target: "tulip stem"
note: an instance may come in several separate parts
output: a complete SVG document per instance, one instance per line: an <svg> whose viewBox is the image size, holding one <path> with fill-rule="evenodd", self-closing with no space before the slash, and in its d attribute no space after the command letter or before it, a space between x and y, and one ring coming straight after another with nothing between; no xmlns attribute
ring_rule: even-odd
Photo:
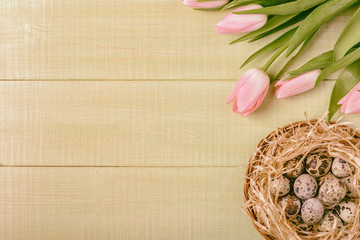
<svg viewBox="0 0 360 240"><path fill-rule="evenodd" d="M276 51L273 55L266 63L263 67L262 69L266 72L268 69L277 58L286 50L289 45L290 42L289 42L285 44Z"/></svg>
<svg viewBox="0 0 360 240"><path fill-rule="evenodd" d="M273 81L274 81L278 79L286 72L288 67L296 57L302 53L308 44L316 33L317 31L313 32L304 42L301 47L296 54L289 59L283 66L280 71L276 74L272 80ZM315 69L310 69L313 70L318 68L313 68ZM304 73L306 72L308 71L304 71Z"/></svg>

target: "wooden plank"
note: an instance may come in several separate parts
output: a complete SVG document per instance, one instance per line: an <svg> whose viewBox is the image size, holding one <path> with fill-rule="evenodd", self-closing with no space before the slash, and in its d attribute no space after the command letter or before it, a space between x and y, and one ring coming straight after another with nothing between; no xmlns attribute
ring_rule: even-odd
<svg viewBox="0 0 360 240"><path fill-rule="evenodd" d="M230 239L258 240L262 239L253 227L248 217L241 210L242 200L242 189L244 169L232 168L48 168L0 168L1 191L0 238L4 240L37 240L41 239L62 240L113 240L124 239L128 240L143 239L153 240L177 239L182 240L189 239Z"/></svg>
<svg viewBox="0 0 360 240"><path fill-rule="evenodd" d="M230 105L226 106L224 102L227 96L231 92L234 82L204 81L199 82L183 81L97 82L93 81L67 82L0 82L0 165L45 166L238 166L241 161L249 158L260 139L276 128L291 122L305 119L304 114L306 110L310 118L322 116L326 111L333 82L324 82L315 90L292 98L281 100L276 99L272 89L261 108L251 116L244 118L232 113ZM359 114L345 119L360 122Z"/></svg>
<svg viewBox="0 0 360 240"><path fill-rule="evenodd" d="M165 0L149 1L137 0L129 1L107 0L99 1L77 0L52 1L36 0L0 0L1 19L0 24L0 79L164 79L236 79L239 75L238 68L248 55L267 42L267 40L251 44L227 45L237 36L220 36L215 31L215 25L226 13L194 11L182 5L179 0ZM347 13L324 27L317 35L317 39L296 63L298 65L316 54L332 48L335 40L349 17Z"/></svg>

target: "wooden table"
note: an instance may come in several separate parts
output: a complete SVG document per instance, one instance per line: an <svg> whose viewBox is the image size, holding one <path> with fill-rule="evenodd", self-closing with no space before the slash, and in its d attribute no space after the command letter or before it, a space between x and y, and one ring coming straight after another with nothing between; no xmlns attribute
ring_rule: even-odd
<svg viewBox="0 0 360 240"><path fill-rule="evenodd" d="M244 118L231 112L231 106L225 106L224 102L241 73L237 68L250 53L262 46L267 40L252 44L227 45L235 36L221 36L214 32L215 25L225 13L198 12L183 6L179 0L133 1L107 0L0 0L0 53L0 119L1 132L0 139L0 192L0 240L71 240L194 239L198 240L263 239L254 229L248 217L241 212L243 179L246 164L258 141L275 128L293 121L305 119L304 112L311 118L321 116L326 112L333 81L325 81L316 90L284 100L277 100L272 89L262 107L251 116ZM321 29L315 40L294 66L332 47L345 22L350 17L348 12ZM356 115L343 119L360 122L360 116Z"/></svg>

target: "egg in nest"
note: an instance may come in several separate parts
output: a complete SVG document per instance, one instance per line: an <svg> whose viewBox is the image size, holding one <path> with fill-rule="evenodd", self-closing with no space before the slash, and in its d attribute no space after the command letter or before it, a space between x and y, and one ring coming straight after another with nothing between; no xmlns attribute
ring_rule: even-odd
<svg viewBox="0 0 360 240"><path fill-rule="evenodd" d="M287 195L280 200L280 204L282 208L283 208L288 216L292 216L296 215L300 212L301 208L301 202L299 198L293 195Z"/></svg>
<svg viewBox="0 0 360 240"><path fill-rule="evenodd" d="M278 193L280 197L283 196L285 196L290 190L290 180L283 176L280 176L280 177L272 179L270 183L270 190L271 194L275 194Z"/></svg>
<svg viewBox="0 0 360 240"><path fill-rule="evenodd" d="M330 171L332 164L332 159L330 155L329 155L327 151L322 151L320 152L315 152L308 155L306 162L306 171L311 175L315 177L320 177L325 175Z"/></svg>
<svg viewBox="0 0 360 240"><path fill-rule="evenodd" d="M302 174L295 180L294 185L294 191L297 197L298 197L301 199L308 199L315 196L316 195L318 186L316 181L314 177L308 174Z"/></svg>
<svg viewBox="0 0 360 240"><path fill-rule="evenodd" d="M355 202L345 200L347 201L342 201L336 208L337 211L340 217L343 221L347 223L351 223L355 221L355 218L357 209L357 205Z"/></svg>
<svg viewBox="0 0 360 240"><path fill-rule="evenodd" d="M359 197L358 192L359 191L357 187L357 180L354 176L350 176L341 180L342 183L344 183L347 189L347 191L346 196L350 198L357 198Z"/></svg>
<svg viewBox="0 0 360 240"><path fill-rule="evenodd" d="M331 206L335 205L341 201L342 201L346 194L346 188L344 184L342 183L337 179L332 179L325 181L321 186L319 190L319 194L318 198L327 206Z"/></svg>
<svg viewBox="0 0 360 240"><path fill-rule="evenodd" d="M304 162L302 159L303 155L299 155L299 156L285 162L284 165L284 172L285 176L291 179L295 179L296 178L303 172L305 167Z"/></svg>
<svg viewBox="0 0 360 240"><path fill-rule="evenodd" d="M323 218L319 223L318 230L324 232L330 232L334 230L340 230L343 226L342 220L337 215L330 211L326 213Z"/></svg>
<svg viewBox="0 0 360 240"><path fill-rule="evenodd" d="M352 169L350 163L340 158L335 158L333 161L332 165L332 169L331 169L333 174L337 177L343 178L344 177L350 176L351 172L352 174Z"/></svg>
<svg viewBox="0 0 360 240"><path fill-rule="evenodd" d="M307 200L306 200L303 205L301 211L301 215L303 220L306 224L313 225L317 223L322 219L324 212L324 208L323 204L317 199L315 198L311 198Z"/></svg>

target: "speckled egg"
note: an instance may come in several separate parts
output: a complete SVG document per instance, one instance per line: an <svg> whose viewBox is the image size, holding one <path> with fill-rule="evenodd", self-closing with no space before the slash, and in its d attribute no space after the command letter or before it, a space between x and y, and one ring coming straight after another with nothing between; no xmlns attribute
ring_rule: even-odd
<svg viewBox="0 0 360 240"><path fill-rule="evenodd" d="M344 160L340 158L336 158L333 160L332 167L332 173L337 177L343 178L344 177L350 176L352 170L349 163Z"/></svg>
<svg viewBox="0 0 360 240"><path fill-rule="evenodd" d="M343 221L347 223L351 223L354 222L357 209L357 205L355 202L345 200L347 201L342 201L336 208L337 211L340 217Z"/></svg>
<svg viewBox="0 0 360 240"><path fill-rule="evenodd" d="M301 202L299 198L293 195L287 195L281 199L280 204L283 209L285 209L286 214L289 216L297 215L300 212L301 208Z"/></svg>
<svg viewBox="0 0 360 240"><path fill-rule="evenodd" d="M276 194L278 191L279 196L283 196L287 194L290 190L290 181L286 177L282 176L271 180L270 185L270 191L272 194Z"/></svg>
<svg viewBox="0 0 360 240"><path fill-rule="evenodd" d="M324 208L323 204L317 199L315 198L311 198L307 200L306 200L303 205L301 210L301 214L303 221L307 224L312 225L317 223L322 219L324 212Z"/></svg>
<svg viewBox="0 0 360 240"><path fill-rule="evenodd" d="M344 178L340 181L343 183L344 183L347 189L347 191L346 196L350 198L357 198L359 197L358 192L358 190L356 186L356 181L357 181L355 177L351 176Z"/></svg>
<svg viewBox="0 0 360 240"><path fill-rule="evenodd" d="M295 179L296 178L303 172L305 167L304 163L305 162L301 160L303 156L301 154L293 159L289 160L288 161L284 163L284 166L285 176L291 179Z"/></svg>
<svg viewBox="0 0 360 240"><path fill-rule="evenodd" d="M344 184L342 183L337 179L331 179L326 181L321 185L321 186L319 190L319 194L318 198L326 205L328 206L332 206L342 201L346 194L346 188Z"/></svg>
<svg viewBox="0 0 360 240"><path fill-rule="evenodd" d="M325 175L330 171L332 163L332 159L329 154L325 151L320 151L322 152L318 152L310 154L307 158L306 163L306 171L311 175L315 177L320 177Z"/></svg>
<svg viewBox="0 0 360 240"><path fill-rule="evenodd" d="M316 195L317 190L318 186L316 181L315 178L308 174L302 174L295 180L294 185L294 191L297 197L298 197L301 199L308 199Z"/></svg>
<svg viewBox="0 0 360 240"><path fill-rule="evenodd" d="M329 232L333 231L334 226L335 228L335 230L340 230L343 226L343 224L341 220L337 215L332 212L327 212L319 223L318 230L322 232Z"/></svg>

